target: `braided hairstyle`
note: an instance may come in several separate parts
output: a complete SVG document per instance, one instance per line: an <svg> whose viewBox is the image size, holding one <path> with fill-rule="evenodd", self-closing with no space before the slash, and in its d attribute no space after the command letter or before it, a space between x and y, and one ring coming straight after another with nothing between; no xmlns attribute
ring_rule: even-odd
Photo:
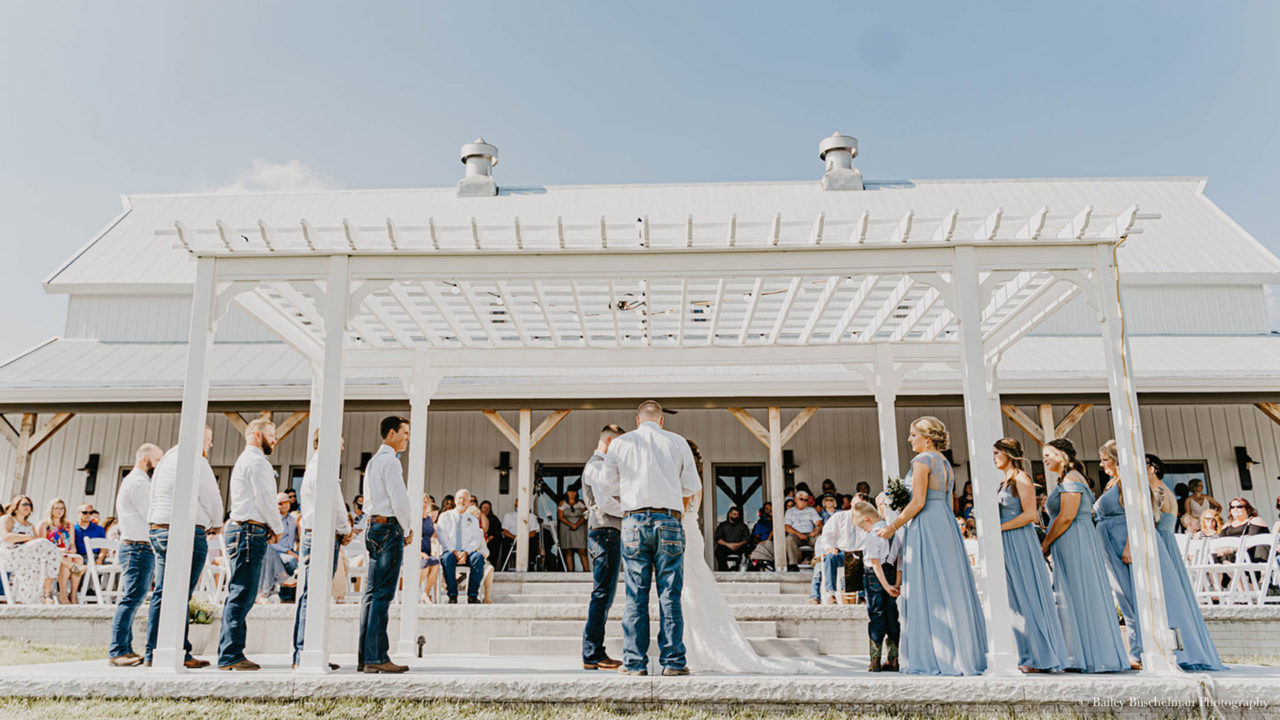
<svg viewBox="0 0 1280 720"><path fill-rule="evenodd" d="M1061 452L1066 456L1069 468L1087 477L1085 468L1082 462L1077 458L1077 450L1073 443L1067 438L1059 438L1049 442L1047 446L1052 447Z"/></svg>

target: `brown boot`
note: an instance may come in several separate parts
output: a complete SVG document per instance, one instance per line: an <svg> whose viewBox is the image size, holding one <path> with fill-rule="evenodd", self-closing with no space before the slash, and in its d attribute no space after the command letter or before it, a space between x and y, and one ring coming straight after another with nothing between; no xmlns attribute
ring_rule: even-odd
<svg viewBox="0 0 1280 720"><path fill-rule="evenodd" d="M881 647L871 640L870 645L870 663L867 668L867 672L880 672L883 670L881 662Z"/></svg>
<svg viewBox="0 0 1280 720"><path fill-rule="evenodd" d="M898 644L893 640L886 638L885 644L887 655L885 662L882 669L887 672L899 672L898 651Z"/></svg>
<svg viewBox="0 0 1280 720"><path fill-rule="evenodd" d="M409 668L405 665L399 665L392 662L384 663L366 663L363 672L367 674L376 674L380 673L391 674L397 674L406 672Z"/></svg>

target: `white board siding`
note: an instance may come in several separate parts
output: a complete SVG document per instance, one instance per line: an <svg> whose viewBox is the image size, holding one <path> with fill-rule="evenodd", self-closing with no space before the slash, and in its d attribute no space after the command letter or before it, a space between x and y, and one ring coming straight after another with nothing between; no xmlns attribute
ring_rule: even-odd
<svg viewBox="0 0 1280 720"><path fill-rule="evenodd" d="M1237 494L1248 498L1268 521L1274 519L1274 500L1280 489L1280 428L1251 405L1150 405L1140 408L1147 449L1167 460L1205 460L1214 494L1221 502ZM83 414L77 416L34 455L29 489L39 509L58 496L74 506L87 498L107 517L112 513L119 467L132 465L134 450L145 441L168 447L177 440L177 414ZM439 411L429 413L426 490L438 500L464 486L493 503L500 515L513 507L517 478L512 470L511 494L499 496L496 466L500 451L516 452L479 411ZM820 410L789 444L797 463L796 480L817 488L825 478L832 478L841 492L852 492L858 480L880 490L878 432L873 408L833 408ZM697 440L707 463L767 463L767 451L725 410L686 410L667 418L666 427ZM631 411L574 411L533 451L534 460L549 464L583 463L594 447L597 432L607 421L633 426ZM340 462L346 500L359 493L359 453L376 451L379 413L347 413L344 422L346 449ZM934 414L950 427L959 488L969 477L962 407L899 408L896 410L904 464L911 454L905 443L908 422L920 415ZM1068 435L1086 460L1097 460L1097 448L1113 435L1106 406L1094 406ZM232 466L243 446L224 416L210 415L216 439L210 462L215 466ZM302 424L278 449L272 459L281 464L282 488L292 467L306 464L306 423ZM1243 444L1260 464L1253 468L1254 491L1240 493L1233 447ZM94 452L101 454L97 492L85 498L83 473L76 470ZM5 498L10 498L12 447L3 442L0 453ZM1023 440L1030 459L1039 459L1039 449L1007 419L1004 434ZM1070 409L1069 405L1054 406L1059 421ZM798 410L785 409L782 422L789 422ZM516 425L516 412L504 412L509 424ZM548 413L534 412L535 427ZM764 424L765 412L757 409L752 413ZM1034 407L1022 409L1034 417ZM278 412L277 423L287 416Z"/></svg>
<svg viewBox="0 0 1280 720"><path fill-rule="evenodd" d="M190 297L185 295L147 295L129 296L73 295L69 298L65 334L69 338L86 338L107 341L184 342L188 339L190 312ZM227 315L219 320L215 340L222 342L279 342L278 338L237 306L233 304Z"/></svg>
<svg viewBox="0 0 1280 720"><path fill-rule="evenodd" d="M1260 285L1217 285L1195 286L1128 285L1124 289L1126 319L1131 333L1139 335L1165 334L1208 335L1261 334L1270 332L1264 288ZM1033 333L1040 335L1097 335L1097 314L1078 296L1066 306L1044 321Z"/></svg>

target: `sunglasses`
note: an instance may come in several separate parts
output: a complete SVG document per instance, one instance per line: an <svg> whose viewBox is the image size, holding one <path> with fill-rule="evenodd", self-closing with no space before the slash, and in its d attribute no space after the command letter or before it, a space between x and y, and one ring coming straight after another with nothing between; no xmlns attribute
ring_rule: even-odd
<svg viewBox="0 0 1280 720"><path fill-rule="evenodd" d="M1228 507L1231 509L1246 509L1246 506L1239 504L1232 504Z"/></svg>
<svg viewBox="0 0 1280 720"><path fill-rule="evenodd" d="M92 513L92 511L80 511L80 515L91 515Z"/></svg>

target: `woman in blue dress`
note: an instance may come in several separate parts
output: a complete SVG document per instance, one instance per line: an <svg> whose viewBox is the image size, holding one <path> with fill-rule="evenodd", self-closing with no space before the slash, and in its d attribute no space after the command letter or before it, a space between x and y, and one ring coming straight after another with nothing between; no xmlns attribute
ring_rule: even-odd
<svg viewBox="0 0 1280 720"><path fill-rule="evenodd" d="M1004 438L994 443L993 462L1005 477L998 494L1005 566L1011 619L1018 650L1020 669L1024 672L1043 672L1060 671L1067 667L1066 643L1054 600L1049 573L1034 525L1037 515L1037 508L1034 482L1025 470L1026 462L1021 442L1012 438Z"/></svg>
<svg viewBox="0 0 1280 720"><path fill-rule="evenodd" d="M954 477L950 464L940 452L948 448L948 431L936 417L922 417L911 423L908 441L917 455L911 460L911 500L898 517L878 534L889 540L898 529L906 528L902 546L902 590L899 602L902 630L899 653L900 669L905 673L935 675L977 675L985 671L987 647L985 625L970 566L951 505Z"/></svg>
<svg viewBox="0 0 1280 720"><path fill-rule="evenodd" d="M1093 496L1084 478L1074 445L1064 438L1052 441L1041 450L1045 468L1060 475L1062 479L1049 495L1045 505L1052 519L1042 544L1042 551L1052 557L1055 600L1065 638L1069 668L1091 673L1123 671L1129 664L1115 611L1115 604L1104 567L1105 562L1098 534L1092 520Z"/></svg>
<svg viewBox="0 0 1280 720"><path fill-rule="evenodd" d="M1225 670L1208 631L1190 583L1188 574L1173 533L1177 518L1177 501L1174 495L1163 482L1163 462L1156 456L1148 453L1146 468L1149 486L1155 496L1158 509L1156 527L1159 539L1159 549L1162 583L1170 627L1178 630L1184 649L1174 651L1180 668L1191 671Z"/></svg>
<svg viewBox="0 0 1280 720"><path fill-rule="evenodd" d="M1137 605L1131 570L1125 510L1118 477L1116 447L1113 439L1099 448L1100 464L1111 478L1093 507L1105 557L1112 588L1128 633L1129 660L1132 668L1141 669L1142 640L1136 610Z"/></svg>

